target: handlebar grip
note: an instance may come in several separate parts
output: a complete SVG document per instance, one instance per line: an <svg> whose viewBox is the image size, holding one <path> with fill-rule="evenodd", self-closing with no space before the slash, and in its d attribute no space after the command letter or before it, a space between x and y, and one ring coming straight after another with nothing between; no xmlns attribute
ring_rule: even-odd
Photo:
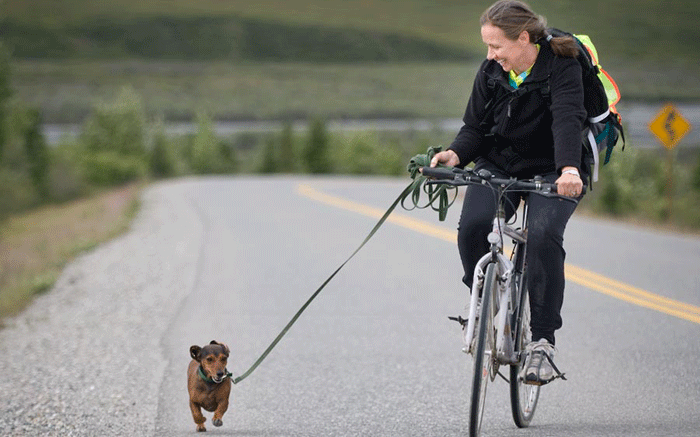
<svg viewBox="0 0 700 437"><path fill-rule="evenodd" d="M451 180L455 178L455 173L451 168L441 167L432 167L426 166L421 168L422 174L427 177L431 177L437 179L447 180Z"/></svg>

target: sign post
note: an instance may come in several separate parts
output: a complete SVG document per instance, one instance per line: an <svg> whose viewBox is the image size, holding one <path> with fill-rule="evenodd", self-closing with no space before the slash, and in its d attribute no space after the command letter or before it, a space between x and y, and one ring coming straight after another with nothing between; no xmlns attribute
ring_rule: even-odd
<svg viewBox="0 0 700 437"><path fill-rule="evenodd" d="M649 129L659 140L668 152L668 179L667 194L668 198L667 207L667 219L670 219L673 205L674 169L674 149L683 136L684 136L691 130L691 125L672 104L667 104L648 125Z"/></svg>

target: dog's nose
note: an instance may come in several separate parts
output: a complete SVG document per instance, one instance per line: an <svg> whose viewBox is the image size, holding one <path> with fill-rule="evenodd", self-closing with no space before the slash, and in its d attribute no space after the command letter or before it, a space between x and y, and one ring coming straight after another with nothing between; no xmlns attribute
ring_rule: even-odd
<svg viewBox="0 0 700 437"><path fill-rule="evenodd" d="M225 373L222 371L218 371L217 374L218 377L221 378L223 377Z"/></svg>

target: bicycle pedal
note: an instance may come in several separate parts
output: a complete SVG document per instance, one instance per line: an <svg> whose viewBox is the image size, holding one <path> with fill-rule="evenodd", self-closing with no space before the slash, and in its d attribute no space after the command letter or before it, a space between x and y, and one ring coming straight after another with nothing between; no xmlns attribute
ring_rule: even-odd
<svg viewBox="0 0 700 437"><path fill-rule="evenodd" d="M467 325L468 320L463 318L460 316L455 317L449 316L448 315L448 319L460 323L463 327Z"/></svg>

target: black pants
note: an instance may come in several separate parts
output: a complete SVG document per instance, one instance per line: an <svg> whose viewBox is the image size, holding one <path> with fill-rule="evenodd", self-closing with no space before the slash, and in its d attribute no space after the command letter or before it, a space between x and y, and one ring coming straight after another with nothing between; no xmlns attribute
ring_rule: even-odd
<svg viewBox="0 0 700 437"><path fill-rule="evenodd" d="M561 312L565 283L564 272L565 252L563 246L563 237L566 225L576 207L576 202L530 193L529 197L528 220L528 239L526 256L527 268L527 284L530 295L532 340L547 339L550 343L555 344L554 332L562 326ZM486 237L491 230L493 217L496 210L495 195L491 189L483 186L471 185L466 190L458 231L458 246L465 273L463 281L471 288L474 270L479 259L490 250ZM507 219L511 219L521 200L522 193L509 193L506 208ZM496 169L493 165L482 162L476 168L486 168L499 177L508 177L508 175ZM554 182L559 176L555 173L541 175L549 182Z"/></svg>

